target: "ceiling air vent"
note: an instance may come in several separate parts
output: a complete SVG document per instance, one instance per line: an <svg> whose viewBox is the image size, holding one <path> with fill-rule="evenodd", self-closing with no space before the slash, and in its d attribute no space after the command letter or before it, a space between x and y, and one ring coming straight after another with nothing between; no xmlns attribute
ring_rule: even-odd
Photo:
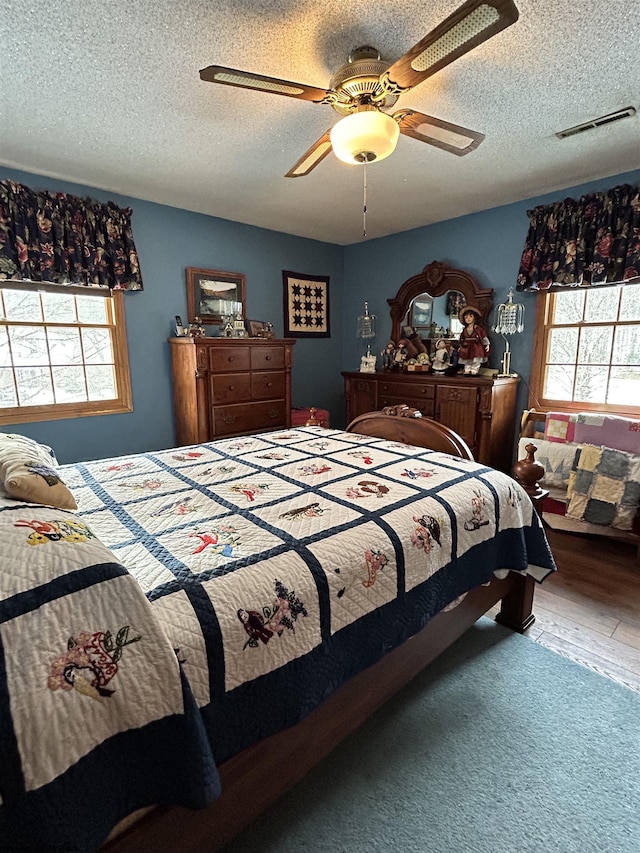
<svg viewBox="0 0 640 853"><path fill-rule="evenodd" d="M555 134L558 138L563 139L622 119L636 114L636 109L630 106L617 111L594 119L579 125L560 131Z"/></svg>

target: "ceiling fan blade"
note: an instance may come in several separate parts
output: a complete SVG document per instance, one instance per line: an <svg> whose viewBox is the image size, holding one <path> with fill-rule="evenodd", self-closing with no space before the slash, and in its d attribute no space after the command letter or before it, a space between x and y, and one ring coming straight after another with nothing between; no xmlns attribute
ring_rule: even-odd
<svg viewBox="0 0 640 853"><path fill-rule="evenodd" d="M330 130L327 130L296 163L285 175L285 177L298 177L307 175L316 166L331 152L332 148L330 137Z"/></svg>
<svg viewBox="0 0 640 853"><path fill-rule="evenodd" d="M318 103L328 103L338 98L335 92L288 81L221 66L213 65L200 70L200 77L203 81L273 93Z"/></svg>
<svg viewBox="0 0 640 853"><path fill-rule="evenodd" d="M462 156L476 149L485 138L484 134L471 130L413 110L400 110L392 116L398 122L401 133L459 156Z"/></svg>
<svg viewBox="0 0 640 853"><path fill-rule="evenodd" d="M520 13L512 0L467 0L460 7L391 66L381 77L381 84L388 90L398 93L415 86L447 65L517 21Z"/></svg>

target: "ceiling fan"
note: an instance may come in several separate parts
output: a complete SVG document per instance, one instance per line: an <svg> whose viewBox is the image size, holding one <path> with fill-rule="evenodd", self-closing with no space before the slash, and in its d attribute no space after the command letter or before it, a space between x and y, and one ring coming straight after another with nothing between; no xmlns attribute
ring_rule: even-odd
<svg viewBox="0 0 640 853"><path fill-rule="evenodd" d="M216 65L201 69L200 76L203 81L283 95L330 106L343 117L336 125L325 132L284 176L291 177L305 176L332 151L347 163L365 163L382 159L393 152L400 133L459 156L464 155L477 148L484 138L483 134L410 109L402 109L392 114L387 113L401 95L447 65L517 21L519 14L513 0L468 0L392 65L382 60L377 49L367 46L354 49L347 62L332 76L328 90Z"/></svg>

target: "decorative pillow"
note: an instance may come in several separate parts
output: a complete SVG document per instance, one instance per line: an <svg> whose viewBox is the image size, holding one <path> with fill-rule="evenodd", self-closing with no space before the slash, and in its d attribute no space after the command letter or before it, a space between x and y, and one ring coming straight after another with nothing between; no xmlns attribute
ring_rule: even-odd
<svg viewBox="0 0 640 853"><path fill-rule="evenodd" d="M577 418L576 414L548 412L546 418L545 423L544 438L551 442L570 442L574 440L575 422Z"/></svg>
<svg viewBox="0 0 640 853"><path fill-rule="evenodd" d="M24 436L13 434L0 433L0 493L18 500L57 507L63 509L77 509L77 504L70 491L60 478L55 469L57 462L53 449Z"/></svg>
<svg viewBox="0 0 640 853"><path fill-rule="evenodd" d="M567 516L592 523L610 526L625 530L630 530L640 501L640 456L606 447L601 447L587 444L580 446L570 478L568 488Z"/></svg>

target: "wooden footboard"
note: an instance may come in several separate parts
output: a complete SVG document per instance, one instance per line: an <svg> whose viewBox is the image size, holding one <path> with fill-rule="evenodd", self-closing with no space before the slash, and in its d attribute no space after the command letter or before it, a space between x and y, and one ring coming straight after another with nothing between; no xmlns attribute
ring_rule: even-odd
<svg viewBox="0 0 640 853"><path fill-rule="evenodd" d="M531 577L510 573L506 579L493 581L470 592L458 606L435 616L420 632L372 666L351 679L297 725L263 740L221 765L222 796L204 810L194 811L178 807L156 808L104 846L103 850L112 853L212 853L227 843L326 756L346 737L464 633L481 616L502 599L502 608L497 618L502 624L521 632L533 623L532 606L534 582Z"/></svg>

